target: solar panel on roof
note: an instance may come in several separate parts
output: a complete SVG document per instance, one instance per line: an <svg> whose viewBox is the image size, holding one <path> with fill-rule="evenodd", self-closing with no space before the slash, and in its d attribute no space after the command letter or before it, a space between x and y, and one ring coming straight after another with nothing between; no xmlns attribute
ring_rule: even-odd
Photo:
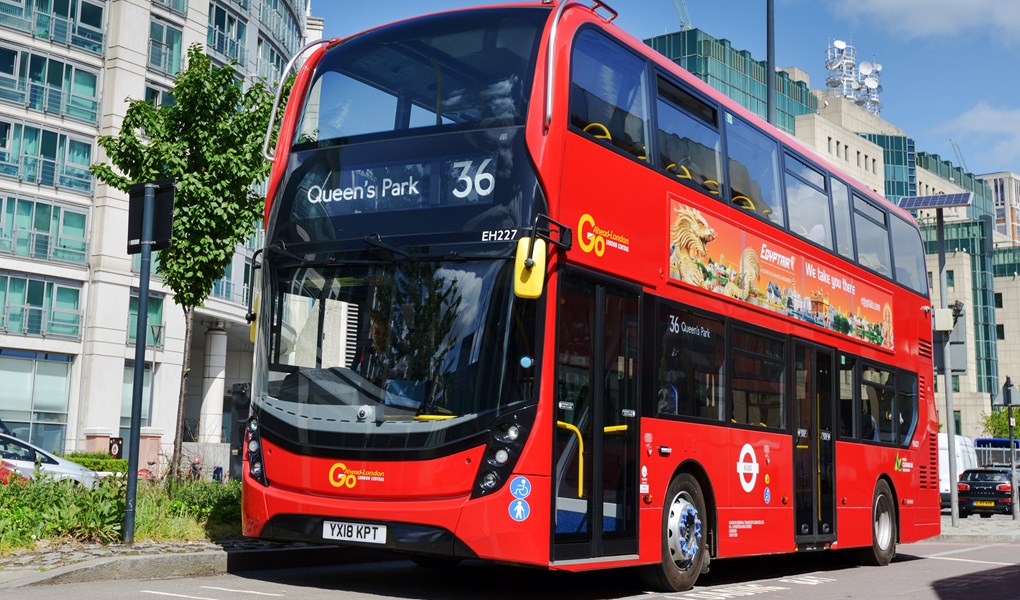
<svg viewBox="0 0 1020 600"><path fill-rule="evenodd" d="M941 208L957 207L970 205L973 194L972 192L963 192L965 193L945 194L922 196L902 197L898 202L899 207L906 210L911 210Z"/></svg>

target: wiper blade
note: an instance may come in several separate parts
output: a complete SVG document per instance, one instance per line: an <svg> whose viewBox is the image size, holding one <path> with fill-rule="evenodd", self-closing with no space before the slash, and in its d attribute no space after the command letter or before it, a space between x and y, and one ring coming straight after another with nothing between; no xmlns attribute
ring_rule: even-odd
<svg viewBox="0 0 1020 600"><path fill-rule="evenodd" d="M377 233L373 233L363 237L364 241L372 245L402 256L410 258L411 254L405 250L389 244L383 241L381 235Z"/></svg>

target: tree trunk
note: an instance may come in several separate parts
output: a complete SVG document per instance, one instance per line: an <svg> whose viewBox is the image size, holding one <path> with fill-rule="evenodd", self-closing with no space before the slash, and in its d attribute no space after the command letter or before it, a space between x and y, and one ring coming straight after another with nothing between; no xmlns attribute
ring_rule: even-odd
<svg viewBox="0 0 1020 600"><path fill-rule="evenodd" d="M174 446L172 461L172 476L175 482L180 482L182 473L182 450L185 413L185 402L187 394L187 382L190 370L190 359L194 312L194 307L182 307L185 317L185 334L182 365L182 369Z"/></svg>

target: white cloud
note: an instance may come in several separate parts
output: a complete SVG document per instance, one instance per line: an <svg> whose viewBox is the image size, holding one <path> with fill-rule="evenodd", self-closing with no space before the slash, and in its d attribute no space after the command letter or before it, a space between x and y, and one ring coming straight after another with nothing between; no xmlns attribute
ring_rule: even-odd
<svg viewBox="0 0 1020 600"><path fill-rule="evenodd" d="M1020 20L1020 2L1012 0L829 0L834 12L854 23L877 27L911 39L942 35L956 35L967 33L982 35L990 34L1003 43L1009 45L1015 44L1015 29Z"/></svg>
<svg viewBox="0 0 1020 600"><path fill-rule="evenodd" d="M993 171L1006 170L1016 171L1016 165L1020 163L1020 108L1008 108L992 106L986 102L982 101L957 117L938 127L936 130L948 132L950 137L959 141L965 141L969 149L967 154L976 153L976 161L967 161L989 166Z"/></svg>

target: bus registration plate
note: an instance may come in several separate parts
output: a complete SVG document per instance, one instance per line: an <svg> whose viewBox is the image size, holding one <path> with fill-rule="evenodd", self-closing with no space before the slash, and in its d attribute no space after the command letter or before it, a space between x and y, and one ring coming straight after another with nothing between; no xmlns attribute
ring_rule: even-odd
<svg viewBox="0 0 1020 600"><path fill-rule="evenodd" d="M379 525L349 522L323 521L323 538L327 539L379 544L385 544L387 528L385 525Z"/></svg>

